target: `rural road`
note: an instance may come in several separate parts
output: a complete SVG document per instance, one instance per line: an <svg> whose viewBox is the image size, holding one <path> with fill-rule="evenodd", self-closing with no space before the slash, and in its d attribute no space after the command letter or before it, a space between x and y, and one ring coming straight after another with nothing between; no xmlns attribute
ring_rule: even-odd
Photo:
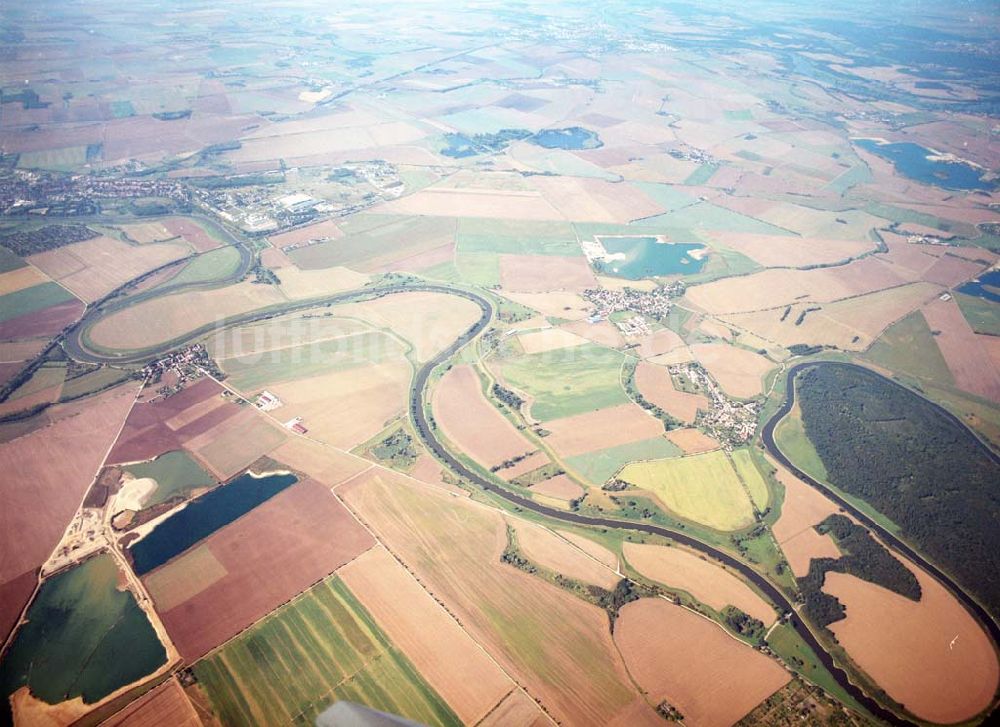
<svg viewBox="0 0 1000 727"><path fill-rule="evenodd" d="M228 327L300 310L411 291L434 292L462 297L477 304L482 312L479 320L450 345L417 371L409 395L409 408L418 434L427 448L453 472L486 491L503 498L516 507L532 511L550 518L579 525L627 530L661 536L690 547L720 561L746 578L788 615L788 623L808 645L842 688L876 717L892 724L906 725L913 724L884 707L853 683L798 615L790 598L748 564L689 535L649 523L589 516L552 508L512 492L474 471L452 454L436 436L424 410L427 385L432 373L484 330L493 318L493 305L485 298L473 292L435 284L413 284L354 290L320 299L304 301L275 310L256 311L227 319L221 324ZM794 404L792 392L783 406L765 425L763 432L765 446L780 463L812 486L818 489L875 530L895 548L921 565L943 582L979 620L986 624L995 642L1000 643L1000 636L995 623L977 603L941 572L857 510L792 465L774 444L773 433L776 423ZM66 335L64 343L70 356L83 362L112 364L139 363L163 354L169 349L179 347L219 328L218 324L204 326L187 334L182 341L172 341L157 351L144 351L121 356L103 354L87 349L80 340L86 328L106 313L98 308L90 311ZM788 371L789 383L804 366L829 364L801 364Z"/></svg>

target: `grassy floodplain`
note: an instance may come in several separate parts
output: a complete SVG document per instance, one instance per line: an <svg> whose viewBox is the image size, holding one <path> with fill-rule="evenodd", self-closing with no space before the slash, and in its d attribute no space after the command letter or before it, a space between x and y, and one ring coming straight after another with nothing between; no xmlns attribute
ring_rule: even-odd
<svg viewBox="0 0 1000 727"><path fill-rule="evenodd" d="M8 710L6 697L22 686L27 686L35 697L51 705L80 696L87 704L95 703L118 689L152 673L166 661L166 652L149 622L130 591L118 589L120 573L111 555L101 555L44 582L28 613L28 622L18 633L0 668L0 693Z"/></svg>
<svg viewBox="0 0 1000 727"><path fill-rule="evenodd" d="M389 639L339 578L333 577L317 585L197 664L194 672L223 723L247 725L312 724L317 714L335 701L346 699L430 725L459 725L458 718Z"/></svg>
<svg viewBox="0 0 1000 727"><path fill-rule="evenodd" d="M504 363L502 372L512 384L533 397L530 413L541 422L630 402L620 382L620 368L624 357L621 353L593 344L579 346L522 356Z"/></svg>
<svg viewBox="0 0 1000 727"><path fill-rule="evenodd" d="M723 452L716 451L703 454L671 459L632 463L624 468L619 476L622 480L653 493L668 508L681 517L723 531L737 530L753 522L753 509L734 468Z"/></svg>

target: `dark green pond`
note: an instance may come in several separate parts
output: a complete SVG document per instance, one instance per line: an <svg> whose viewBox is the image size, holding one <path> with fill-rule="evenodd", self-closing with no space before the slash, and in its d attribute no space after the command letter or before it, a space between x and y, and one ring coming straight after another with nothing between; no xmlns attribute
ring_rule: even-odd
<svg viewBox="0 0 1000 727"><path fill-rule="evenodd" d="M101 555L46 581L29 609L27 623L19 632L0 666L0 692L4 706L0 708L0 724L9 724L11 720L7 696L26 684L34 696L51 705L81 696L85 703L95 703L120 688L151 674L166 661L166 652L145 615L130 592L118 589L119 571L111 555Z"/></svg>

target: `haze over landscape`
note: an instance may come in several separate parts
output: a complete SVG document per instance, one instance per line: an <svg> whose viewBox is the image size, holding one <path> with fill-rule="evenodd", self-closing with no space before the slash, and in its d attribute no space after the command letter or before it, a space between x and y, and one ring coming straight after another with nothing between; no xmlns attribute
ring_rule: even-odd
<svg viewBox="0 0 1000 727"><path fill-rule="evenodd" d="M0 11L0 725L149 727L313 724L328 707L347 703L428 725L972 725L991 723L1000 695L1000 18L997 2L722 1L360 2L293 0L253 5L225 0L14 0Z"/></svg>

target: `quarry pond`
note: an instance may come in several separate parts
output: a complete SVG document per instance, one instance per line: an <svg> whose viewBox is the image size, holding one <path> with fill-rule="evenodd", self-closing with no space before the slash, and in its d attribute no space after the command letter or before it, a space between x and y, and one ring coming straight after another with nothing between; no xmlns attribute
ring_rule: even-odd
<svg viewBox="0 0 1000 727"><path fill-rule="evenodd" d="M984 171L970 164L937 158L935 151L910 142L888 143L872 139L858 139L854 142L862 148L892 162L896 170L904 176L919 182L953 190L991 190L997 188L997 182L983 178Z"/></svg>
<svg viewBox="0 0 1000 727"><path fill-rule="evenodd" d="M699 272L705 263L700 253L706 248L699 243L662 242L655 236L639 236L605 237L598 237L607 254L604 259L595 261L595 267L599 273L632 280L638 280L650 277L693 274Z"/></svg>

